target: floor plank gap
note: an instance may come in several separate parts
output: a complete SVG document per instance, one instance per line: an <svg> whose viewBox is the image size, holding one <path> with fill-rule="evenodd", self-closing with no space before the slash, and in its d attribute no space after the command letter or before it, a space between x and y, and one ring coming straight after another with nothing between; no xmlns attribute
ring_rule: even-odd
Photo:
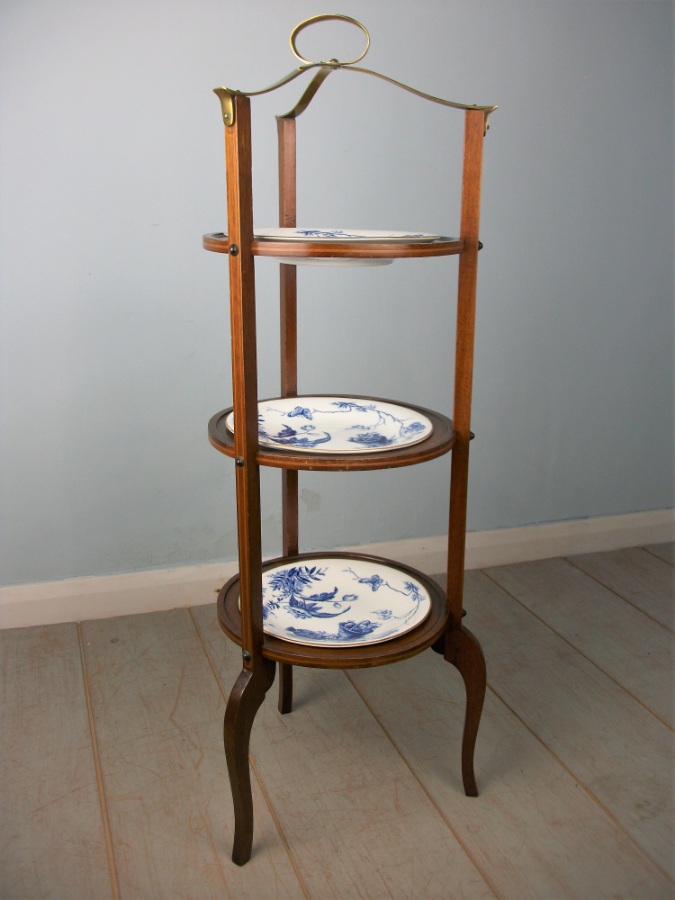
<svg viewBox="0 0 675 900"><path fill-rule="evenodd" d="M284 847L291 865L296 875L299 885L306 900L311 900L311 895L304 880L301 869L297 862L291 849L283 827L275 809L266 787L264 780L259 772L255 756L251 753L250 760L251 770L258 783L260 790L277 830L280 840Z"/></svg>
<svg viewBox="0 0 675 900"><path fill-rule="evenodd" d="M111 886L114 900L120 900L119 884L111 834L104 785L103 781L95 727L94 723L89 681L84 651L81 624L77 623L78 642L83 676L84 693L88 720L100 807L101 816L109 867Z"/></svg>
<svg viewBox="0 0 675 900"><path fill-rule="evenodd" d="M641 548L653 556L666 562L675 568L675 543L664 543L666 544L652 545L645 545Z"/></svg>

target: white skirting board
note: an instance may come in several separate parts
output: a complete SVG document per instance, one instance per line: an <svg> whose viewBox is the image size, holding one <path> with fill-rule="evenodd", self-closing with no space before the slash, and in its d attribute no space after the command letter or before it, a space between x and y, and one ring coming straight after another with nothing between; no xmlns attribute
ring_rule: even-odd
<svg viewBox="0 0 675 900"><path fill-rule="evenodd" d="M0 587L0 628L22 627L102 618L213 603L222 584L237 572L237 562L226 562L112 575L75 578L66 580ZM658 510L637 513L470 533L466 537L466 568L471 569L510 564L539 559L675 541L675 510ZM362 553L385 557L411 566L428 574L438 574L444 571L446 563L446 535L348 548Z"/></svg>

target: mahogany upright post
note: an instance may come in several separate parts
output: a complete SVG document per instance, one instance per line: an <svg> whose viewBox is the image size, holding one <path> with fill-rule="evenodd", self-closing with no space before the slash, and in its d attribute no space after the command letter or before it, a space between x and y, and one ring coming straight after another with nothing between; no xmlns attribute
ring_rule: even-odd
<svg viewBox="0 0 675 900"><path fill-rule="evenodd" d="M297 269L295 265L281 264L280 272L281 397L297 397L298 385L297 354ZM295 227L297 223L296 190L296 121L294 117L277 117L279 177L279 227ZM282 476L283 555L287 557L297 556L299 547L298 470L284 469ZM279 668L279 690L278 707L281 714L291 712L293 699L293 670L290 664L280 663Z"/></svg>
<svg viewBox="0 0 675 900"><path fill-rule="evenodd" d="M233 395L235 422L235 461L239 549L240 599L242 618L242 669L228 700L224 723L224 742L235 810L235 832L232 860L241 866L249 859L252 851L253 813L249 761L250 733L256 713L274 679L275 663L262 657L262 563L258 447L256 331L254 264L251 246L253 238L250 107L249 98L237 94L234 98L235 122L225 128L228 219L230 302Z"/></svg>
<svg viewBox="0 0 675 900"><path fill-rule="evenodd" d="M474 797L478 793L473 764L474 750L486 689L486 670L483 652L476 638L462 624L469 457L475 321L483 142L486 125L484 110L470 109L465 112L465 123L460 236L464 245L459 262L453 424L457 437L452 451L447 584L448 609L450 614L445 637L445 658L456 666L463 678L467 699L462 748L462 770L465 793Z"/></svg>

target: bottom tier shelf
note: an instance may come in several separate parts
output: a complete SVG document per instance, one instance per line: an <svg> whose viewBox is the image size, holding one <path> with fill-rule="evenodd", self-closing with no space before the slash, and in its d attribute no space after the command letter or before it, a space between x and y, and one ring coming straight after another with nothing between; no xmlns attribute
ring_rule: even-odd
<svg viewBox="0 0 675 900"><path fill-rule="evenodd" d="M313 584L315 572L321 569L321 561L333 560L340 564L344 563L344 569L366 595L375 594L381 585L390 586L378 574L363 579L355 569L382 568L384 573L392 570L401 580L402 585L416 584L420 586L429 610L425 618L409 630L383 640L366 637L367 643L304 643L302 635L306 631L302 628L292 629L296 633L292 641L268 633L264 635L263 656L282 663L319 668L360 668L377 666L409 658L434 644L444 631L448 617L446 598L440 586L427 576L407 566L378 557L349 553L331 553L303 554L295 557L272 560L263 564L263 577L272 570L295 568L301 576L302 597L290 604L298 609L298 603L310 602L314 608L325 602L327 610L338 606L338 602L333 603L333 591L321 593L321 584ZM217 606L219 623L227 635L237 644L242 645L241 617L239 608L240 578L237 574L225 584L218 596ZM409 593L395 589L395 593L415 598L415 588ZM333 616L318 616L323 627ZM351 594L341 596L341 602L349 603ZM387 622L386 609L381 611L383 621ZM304 624L303 618L299 618L299 625ZM373 607L380 605L373 599Z"/></svg>

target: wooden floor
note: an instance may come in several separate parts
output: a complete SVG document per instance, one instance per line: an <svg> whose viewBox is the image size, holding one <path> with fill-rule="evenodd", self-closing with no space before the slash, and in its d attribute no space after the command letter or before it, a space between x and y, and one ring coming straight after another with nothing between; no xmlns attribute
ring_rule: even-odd
<svg viewBox="0 0 675 900"><path fill-rule="evenodd" d="M163 898L452 898L456 897L553 898L672 898L673 888L673 544L498 567L467 574L467 623L486 649L489 688L477 749L478 799L463 796L458 765L464 700L458 672L430 651L402 664L349 673L298 669L296 709L282 718L271 695L257 716L252 741L256 822L253 858L243 869L231 864L232 810L222 747L222 721L226 697L240 669L240 654L218 630L214 604L151 614L2 632L0 891L1 898Z"/></svg>

